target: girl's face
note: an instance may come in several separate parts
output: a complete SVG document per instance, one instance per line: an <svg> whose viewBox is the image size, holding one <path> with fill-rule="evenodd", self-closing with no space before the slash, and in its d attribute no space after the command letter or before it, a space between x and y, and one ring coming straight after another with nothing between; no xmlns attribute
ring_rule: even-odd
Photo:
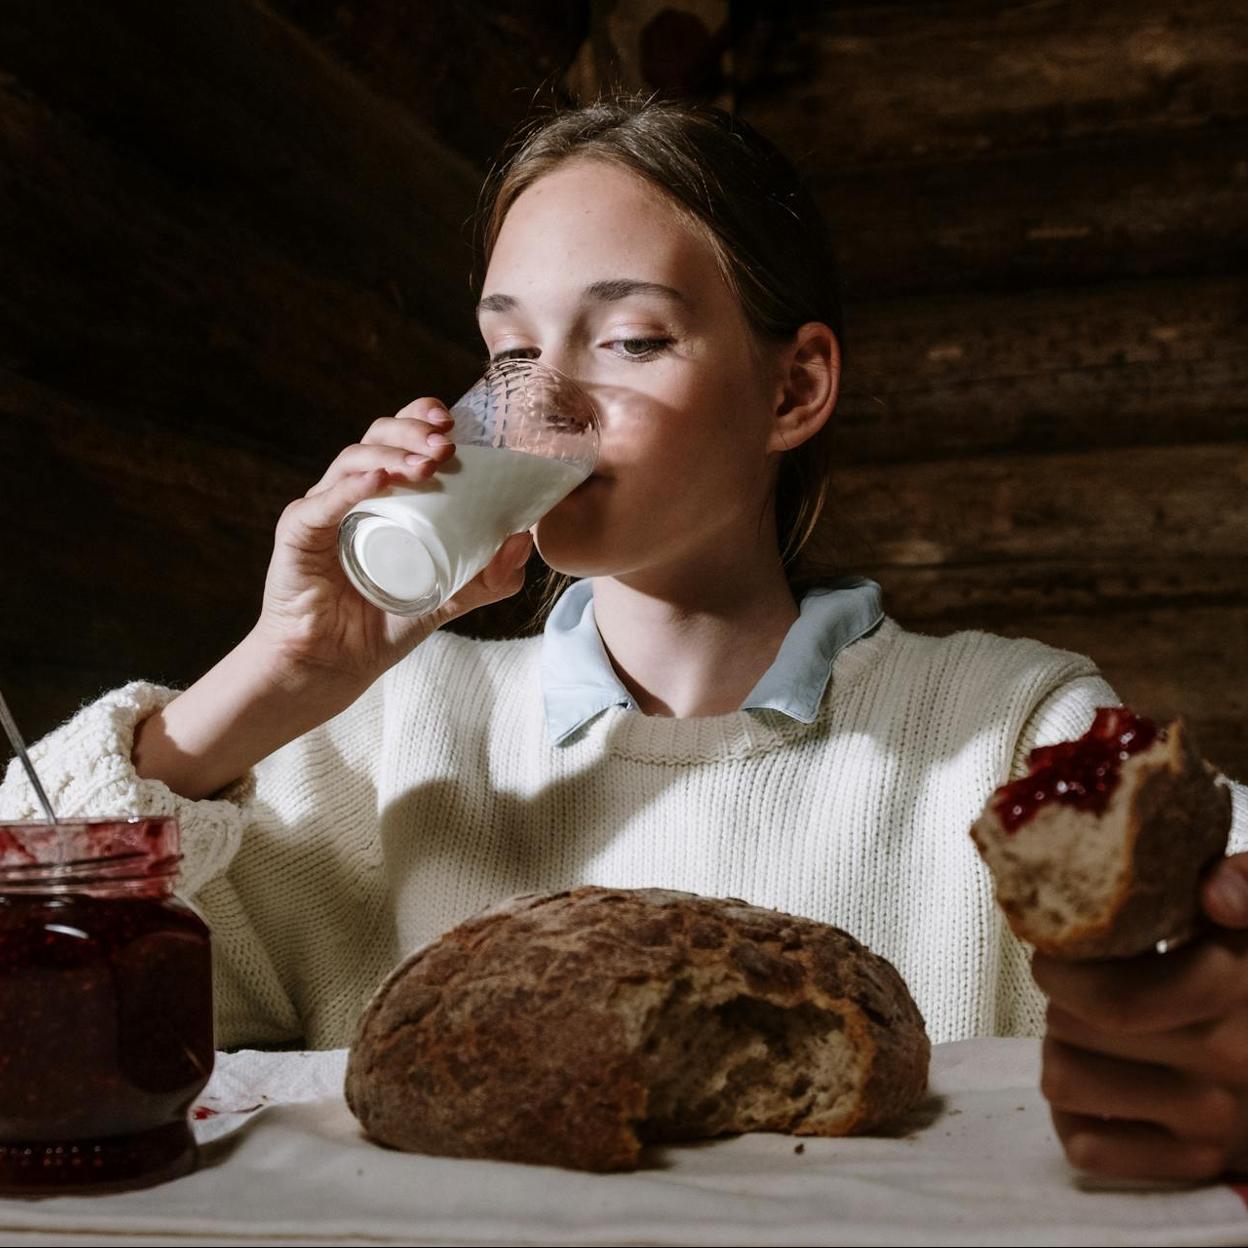
<svg viewBox="0 0 1248 1248"><path fill-rule="evenodd" d="M780 392L777 379L760 375L743 310L720 274L710 247L683 219L667 198L642 178L602 161L570 160L534 182L515 200L504 221L488 266L479 313L480 329L491 356L539 358L580 382L594 399L602 418L598 470L533 528L537 550L552 568L581 577L689 570L713 551L719 564L745 541L755 547L771 522L768 497L777 443L770 419Z"/></svg>

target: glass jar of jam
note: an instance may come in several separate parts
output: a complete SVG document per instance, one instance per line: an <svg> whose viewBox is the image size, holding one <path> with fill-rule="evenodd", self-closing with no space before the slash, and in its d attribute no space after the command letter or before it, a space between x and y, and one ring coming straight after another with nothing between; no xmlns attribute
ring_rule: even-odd
<svg viewBox="0 0 1248 1248"><path fill-rule="evenodd" d="M172 893L180 852L176 818L141 818L0 824L0 1195L96 1191L145 1186L186 1174L197 1166L196 1145L188 1123L188 1107L210 1078L214 1049L209 929L201 918Z"/></svg>

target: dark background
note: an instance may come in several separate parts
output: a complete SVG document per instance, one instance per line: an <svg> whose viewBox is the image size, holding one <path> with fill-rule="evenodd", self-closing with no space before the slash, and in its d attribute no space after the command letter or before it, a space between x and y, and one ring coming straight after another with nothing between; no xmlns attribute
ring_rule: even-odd
<svg viewBox="0 0 1248 1248"><path fill-rule="evenodd" d="M236 643L255 619L277 516L367 424L421 393L456 398L482 363L468 292L469 221L488 162L534 103L585 101L603 81L664 90L729 106L775 140L809 176L836 229L847 282L847 369L838 413L836 492L814 559L880 580L889 612L907 627L938 634L966 627L1033 637L1093 656L1124 699L1153 715L1188 714L1206 754L1231 775L1248 779L1248 76L1243 58L1246 0L805 4L335 0L5 0L0 58L0 516L4 530L0 682L31 739L106 688L138 676L187 685ZM532 604L517 600L457 622L456 629L492 637L520 627Z"/></svg>

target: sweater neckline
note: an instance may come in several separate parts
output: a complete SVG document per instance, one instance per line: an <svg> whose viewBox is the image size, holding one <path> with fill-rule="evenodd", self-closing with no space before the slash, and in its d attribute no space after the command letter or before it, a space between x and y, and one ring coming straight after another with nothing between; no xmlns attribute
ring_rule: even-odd
<svg viewBox="0 0 1248 1248"><path fill-rule="evenodd" d="M630 759L676 766L763 754L822 731L847 689L881 661L903 630L887 614L875 631L842 649L835 657L823 700L812 723L802 723L779 711L768 709L739 710L715 716L681 718L651 715L617 706L609 707L584 730L580 740L561 748L571 751L581 749Z"/></svg>

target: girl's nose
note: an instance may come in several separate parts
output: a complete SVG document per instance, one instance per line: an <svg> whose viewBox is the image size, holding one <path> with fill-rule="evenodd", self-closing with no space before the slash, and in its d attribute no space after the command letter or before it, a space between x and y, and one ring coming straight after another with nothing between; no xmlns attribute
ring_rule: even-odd
<svg viewBox="0 0 1248 1248"><path fill-rule="evenodd" d="M604 416L602 399L597 391L600 389L593 378L585 369L585 360L577 358L572 352L555 350L549 351L543 350L539 357L539 362L553 369L576 386L587 396L594 408L601 423Z"/></svg>
<svg viewBox="0 0 1248 1248"><path fill-rule="evenodd" d="M578 370L577 362L569 351L555 349L547 350L543 349L538 358L541 363L553 369L571 380L583 386L586 379L577 376Z"/></svg>

